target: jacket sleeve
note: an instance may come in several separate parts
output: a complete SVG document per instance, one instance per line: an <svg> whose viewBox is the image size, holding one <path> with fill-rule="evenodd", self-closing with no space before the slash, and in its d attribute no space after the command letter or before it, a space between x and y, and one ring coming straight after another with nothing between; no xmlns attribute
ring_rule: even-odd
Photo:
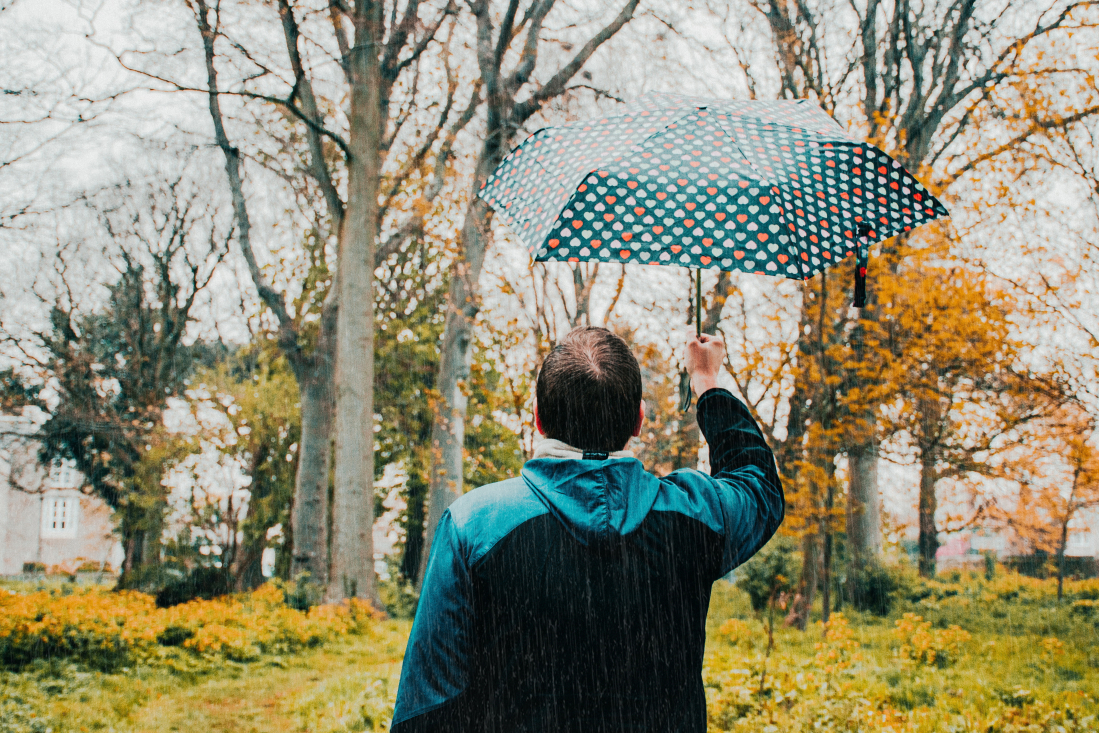
<svg viewBox="0 0 1099 733"><path fill-rule="evenodd" d="M699 397L697 408L697 422L709 446L711 476L717 484L725 545L719 574L724 575L750 558L772 537L783 520L785 511L785 498L772 452L746 406L725 389L714 388Z"/></svg>
<svg viewBox="0 0 1099 733"><path fill-rule="evenodd" d="M472 644L472 579L453 518L448 510L443 515L437 528L414 622L403 663L391 730L395 733L412 733L416 731L463 730L464 709L468 706Z"/></svg>

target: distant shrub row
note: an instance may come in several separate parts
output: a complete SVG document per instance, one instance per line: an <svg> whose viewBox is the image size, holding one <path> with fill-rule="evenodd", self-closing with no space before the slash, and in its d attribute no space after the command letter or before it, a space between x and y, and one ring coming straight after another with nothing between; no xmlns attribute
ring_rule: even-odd
<svg viewBox="0 0 1099 733"><path fill-rule="evenodd" d="M89 560L79 560L75 568L58 565L48 566L41 562L23 562L21 572L26 575L36 574L69 575L76 573L112 573L112 566L108 563Z"/></svg>
<svg viewBox="0 0 1099 733"><path fill-rule="evenodd" d="M1051 605L1057 601L1056 580L1039 578L999 569L993 564L983 573L955 570L932 579L919 577L910 566L871 562L860 569L855 577L837 587L833 597L859 611L887 617L897 606L925 602L938 603L948 599L965 597L983 603L996 601ZM748 594L754 611L763 612L771 598L778 599L782 593L794 594L801 571L801 559L798 545L788 537L776 536L758 554L736 571L736 583ZM1076 612L1087 617L1096 616L1099 599L1099 578L1065 581L1064 602Z"/></svg>

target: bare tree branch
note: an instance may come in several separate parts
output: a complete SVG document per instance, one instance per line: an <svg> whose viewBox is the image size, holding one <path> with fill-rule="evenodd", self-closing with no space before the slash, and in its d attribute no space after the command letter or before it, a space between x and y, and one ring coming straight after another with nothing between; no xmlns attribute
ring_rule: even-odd
<svg viewBox="0 0 1099 733"><path fill-rule="evenodd" d="M295 94L301 99L304 114L308 117L307 124L307 135L310 151L310 169L323 194L333 222L333 228L338 230L344 216L344 206L333 182L331 173L325 158L319 130L323 128L323 118L320 113L315 98L311 82L305 72L299 50L299 42L300 34L294 14L287 0L279 0L279 12L283 27L287 49L295 79L294 89L288 101L292 102Z"/></svg>
<svg viewBox="0 0 1099 733"><path fill-rule="evenodd" d="M243 183L240 170L240 152L230 142L225 132L219 97L214 45L216 36L209 22L209 10L204 0L191 0L191 5L203 41L208 87L207 92L209 109L217 143L224 155L226 171L229 182L238 234L238 240L251 277L262 302L274 313L279 322L281 338L289 342L296 339L296 334L291 333L291 319L281 296L271 286L258 265L251 242L251 224L243 191Z"/></svg>
<svg viewBox="0 0 1099 733"><path fill-rule="evenodd" d="M945 176L940 182L944 187L950 185L983 163L989 161L1016 149L1029 138L1051 130L1060 129L1065 129L1072 125L1092 117L1099 115L1099 105L1083 109L1071 115L1063 117L1053 117L1045 119L1032 119L1027 129L1013 137L1008 141L971 159L959 168Z"/></svg>
<svg viewBox="0 0 1099 733"><path fill-rule="evenodd" d="M563 67L540 89L533 94L530 99L516 105L511 114L511 123L517 128L538 110L546 100L559 96L565 89L567 84L580 70L600 46L611 38L632 18L640 0L628 0L616 18L591 38L580 50L569 63ZM527 33L533 33L534 25Z"/></svg>

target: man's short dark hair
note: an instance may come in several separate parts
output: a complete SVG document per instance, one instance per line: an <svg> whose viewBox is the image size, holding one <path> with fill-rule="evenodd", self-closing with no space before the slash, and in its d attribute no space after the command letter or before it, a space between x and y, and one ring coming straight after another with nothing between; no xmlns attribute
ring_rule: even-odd
<svg viewBox="0 0 1099 733"><path fill-rule="evenodd" d="M536 391L539 418L546 437L559 440L575 448L586 451L610 452L623 449L637 426L642 396L642 384L639 364L624 339L603 328L581 327L570 331L546 358L537 378Z"/></svg>

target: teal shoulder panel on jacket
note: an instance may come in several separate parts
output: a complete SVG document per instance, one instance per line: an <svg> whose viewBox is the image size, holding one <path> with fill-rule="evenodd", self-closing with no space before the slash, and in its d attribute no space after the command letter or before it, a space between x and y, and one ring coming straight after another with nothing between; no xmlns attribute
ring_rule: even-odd
<svg viewBox="0 0 1099 733"><path fill-rule="evenodd" d="M474 489L460 497L448 508L467 563L471 566L486 555L497 543L524 522L547 513L548 509L538 498L522 478L514 478Z"/></svg>
<svg viewBox="0 0 1099 733"><path fill-rule="evenodd" d="M725 524L721 504L721 493L723 488L719 482L708 475L693 469L680 469L664 477L660 482L660 491L652 507L653 511L669 511L679 513L701 522L711 530L720 534L724 534Z"/></svg>

